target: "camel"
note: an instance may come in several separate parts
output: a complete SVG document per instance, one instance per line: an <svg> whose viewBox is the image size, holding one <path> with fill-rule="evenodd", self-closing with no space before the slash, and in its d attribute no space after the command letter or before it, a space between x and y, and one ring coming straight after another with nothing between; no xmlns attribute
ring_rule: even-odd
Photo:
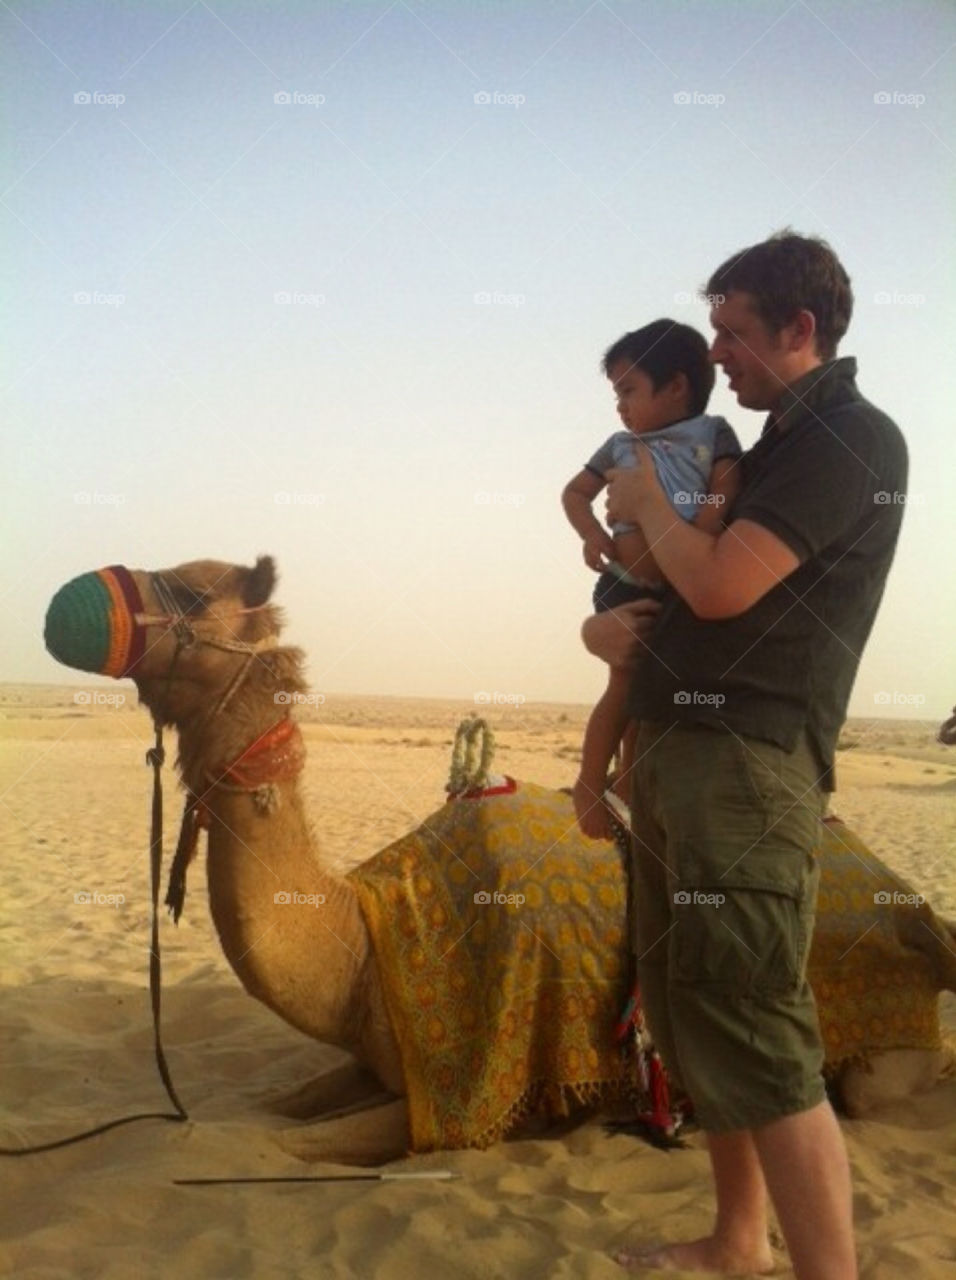
<svg viewBox="0 0 956 1280"><path fill-rule="evenodd" d="M204 559L157 572L113 567L84 574L58 590L47 613L46 643L53 656L73 668L132 678L156 724L177 730L180 781L208 827L207 872L209 907L225 956L245 990L309 1037L352 1053L360 1070L335 1072L303 1087L281 1110L298 1119L335 1116L338 1123L311 1123L282 1131L281 1144L299 1157L376 1164L422 1148L408 1107L408 1051L396 1032L396 1008L355 882L325 870L297 788L305 751L291 711L297 696L306 693L302 651L279 644L284 615L271 601L277 575L272 557L260 557L252 568ZM868 1115L886 1101L932 1085L953 1061L939 1039L935 992L956 987L956 933L923 905L897 928L931 986L933 1004L920 1046L908 1048L906 1035L841 1063L839 1083L847 1110L854 1116ZM837 937L835 954L856 944L857 982L886 983L891 960L877 938L892 912L859 939ZM429 820L449 845L475 807L450 800ZM562 806L573 856L587 860L590 842L577 834L570 797L549 793ZM616 889L609 894L616 917L609 937L622 937L624 895ZM817 992L822 1024L837 984L821 982ZM508 795L482 800L488 821L507 809ZM536 1110L531 1106L493 1132L501 1137ZM179 865L171 893L181 909L185 867ZM870 856L885 885L902 884ZM290 896L322 908L289 909ZM439 1138L432 1145L470 1145L467 1136L457 1143ZM459 862L451 848L448 863L453 873Z"/></svg>

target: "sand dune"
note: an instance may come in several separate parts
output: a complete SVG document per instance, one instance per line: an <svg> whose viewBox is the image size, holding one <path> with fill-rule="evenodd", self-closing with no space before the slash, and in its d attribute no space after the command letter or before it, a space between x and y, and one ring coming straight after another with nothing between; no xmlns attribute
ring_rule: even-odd
<svg viewBox="0 0 956 1280"><path fill-rule="evenodd" d="M222 957L206 908L202 868L192 871L186 913L178 928L164 921L164 1035L173 1078L192 1119L188 1124L140 1123L53 1153L1 1161L0 1270L22 1277L290 1277L615 1277L621 1274L607 1252L624 1241L683 1238L708 1228L712 1207L706 1157L698 1135L684 1151L663 1153L589 1123L491 1149L411 1159L408 1168L450 1168L462 1175L456 1182L193 1188L172 1186L174 1177L303 1172L269 1135L290 1122L268 1111L267 1100L348 1059L303 1037L244 994ZM149 772L142 761L152 730L131 686L93 682L68 686L6 686L0 690L0 772L5 810L0 968L4 990L3 1144L42 1142L136 1110L168 1110L154 1067L147 993ZM440 804L455 724L475 707L461 701L332 696L302 717L309 754L304 786L328 860L341 868L355 865ZM844 1123L853 1166L861 1273L876 1280L956 1277L956 1081L951 1080L872 1121ZM935 725L885 720L849 722L842 739L835 810L942 912L956 917L956 751L934 744ZM499 769L550 786L572 781L586 707L486 708L497 730ZM168 850L179 805L172 770L166 769ZM956 1034L956 998L942 1001L945 1025ZM126 704L96 702L94 694L126 693ZM98 904L74 901L82 892L99 894Z"/></svg>

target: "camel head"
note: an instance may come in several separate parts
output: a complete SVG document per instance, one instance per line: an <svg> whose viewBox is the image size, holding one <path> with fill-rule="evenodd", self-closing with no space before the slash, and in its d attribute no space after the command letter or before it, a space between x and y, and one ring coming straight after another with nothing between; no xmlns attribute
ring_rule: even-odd
<svg viewBox="0 0 956 1280"><path fill-rule="evenodd" d="M49 653L67 666L120 678L133 678L141 699L164 724L180 724L209 703L210 696L225 689L244 664L250 666L249 683L291 693L303 689L299 650L276 647L284 616L279 608L268 603L277 578L273 558L264 555L252 568L206 559L155 572L112 566L80 575L60 588L52 599L46 615L45 640Z"/></svg>

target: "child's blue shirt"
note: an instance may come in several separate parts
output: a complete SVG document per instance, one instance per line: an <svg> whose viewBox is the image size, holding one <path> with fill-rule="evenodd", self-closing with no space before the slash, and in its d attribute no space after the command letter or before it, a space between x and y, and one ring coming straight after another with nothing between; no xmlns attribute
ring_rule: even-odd
<svg viewBox="0 0 956 1280"><path fill-rule="evenodd" d="M611 467L633 467L635 463L635 445L638 441L649 448L659 480L676 512L688 521L693 521L708 493L710 474L714 463L721 458L738 458L743 451L734 431L724 418L705 414L676 422L658 430L637 435L626 429L613 434L585 465L587 469L603 480ZM612 534L634 532L638 526L624 521L611 524Z"/></svg>

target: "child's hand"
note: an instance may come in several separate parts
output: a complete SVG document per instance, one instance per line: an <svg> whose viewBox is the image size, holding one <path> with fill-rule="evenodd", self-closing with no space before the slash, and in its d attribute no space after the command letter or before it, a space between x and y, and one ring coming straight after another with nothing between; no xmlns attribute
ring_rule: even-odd
<svg viewBox="0 0 956 1280"><path fill-rule="evenodd" d="M572 790L572 798L579 826L583 834L592 839L612 839L612 834L608 820L608 816L602 796L578 778Z"/></svg>
<svg viewBox="0 0 956 1280"><path fill-rule="evenodd" d="M583 544L583 554L586 565L596 572L602 572L606 567L606 562L613 560L615 556L615 549L613 540L610 535L602 530L598 530L585 537Z"/></svg>

